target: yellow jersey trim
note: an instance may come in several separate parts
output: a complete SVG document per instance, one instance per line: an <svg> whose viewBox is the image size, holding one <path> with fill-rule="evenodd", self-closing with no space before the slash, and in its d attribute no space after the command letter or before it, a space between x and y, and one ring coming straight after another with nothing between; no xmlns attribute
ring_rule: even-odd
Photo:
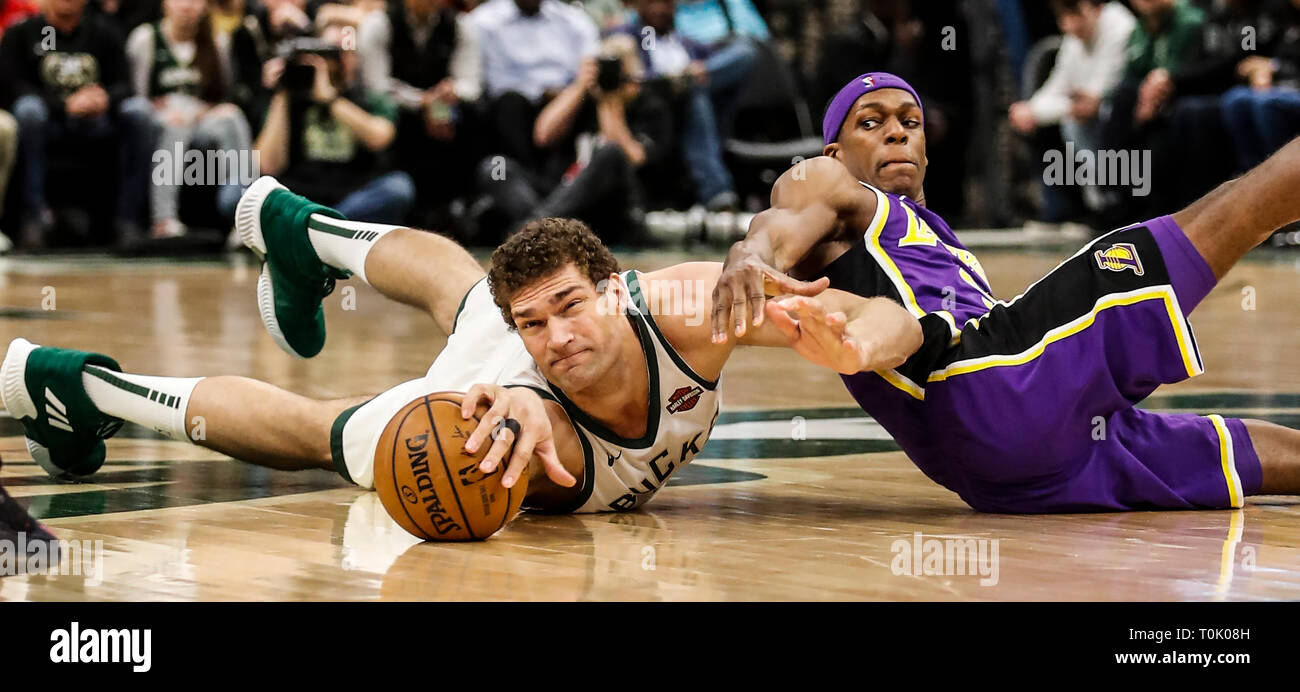
<svg viewBox="0 0 1300 692"><path fill-rule="evenodd" d="M1235 452L1233 446L1231 434L1222 416L1216 414L1207 416L1214 426L1219 438L1221 468L1225 478L1231 507L1238 508L1243 507L1243 492L1240 479L1235 466Z"/></svg>

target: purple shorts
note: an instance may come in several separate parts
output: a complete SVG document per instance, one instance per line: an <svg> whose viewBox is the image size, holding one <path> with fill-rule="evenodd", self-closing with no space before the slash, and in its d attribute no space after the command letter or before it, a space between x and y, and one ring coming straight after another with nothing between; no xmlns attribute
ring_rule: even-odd
<svg viewBox="0 0 1300 692"><path fill-rule="evenodd" d="M1244 496L1260 491L1261 466L1242 422L1234 418L1148 412L1134 406L1160 386L1200 374L1204 368L1187 317L1216 284L1211 270L1176 223L1167 216L1113 231L1091 243L1010 302L1000 304L961 331L961 339L935 365L926 382L924 409L933 437L925 453L911 455L924 472L960 494L969 505L983 511L1022 513L1241 507Z"/></svg>

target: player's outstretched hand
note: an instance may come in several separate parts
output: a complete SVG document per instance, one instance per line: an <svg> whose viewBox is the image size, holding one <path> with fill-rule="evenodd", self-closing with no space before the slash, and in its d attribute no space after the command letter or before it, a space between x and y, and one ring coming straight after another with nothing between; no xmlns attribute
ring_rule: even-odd
<svg viewBox="0 0 1300 692"><path fill-rule="evenodd" d="M737 338L744 335L750 322L756 327L761 326L764 316L764 306L768 295L791 294L801 296L813 296L825 291L830 282L825 276L813 282L796 280L766 263L741 242L734 245L729 252L713 292L712 323L712 341L719 344L727 342L729 327Z"/></svg>
<svg viewBox="0 0 1300 692"><path fill-rule="evenodd" d="M526 472L529 460L535 456L542 462L544 471L550 480L563 487L572 487L577 481L564 467L558 457L550 421L543 400L535 392L523 387L509 388L493 384L476 384L469 389L462 401L462 416L468 420L482 401L490 406L465 445L466 452L475 453L488 438L492 438L491 448L479 466L484 473L492 473L509 453L510 457L501 483L505 487L512 487L521 475ZM517 430L508 424L509 419L518 422Z"/></svg>
<svg viewBox="0 0 1300 692"><path fill-rule="evenodd" d="M792 348L804 358L818 365L832 369L842 374L853 374L870 368L871 357L863 341L849 332L847 316L842 312L827 312L823 304L815 298L796 296L775 299L767 303L766 308L769 319L788 339Z"/></svg>

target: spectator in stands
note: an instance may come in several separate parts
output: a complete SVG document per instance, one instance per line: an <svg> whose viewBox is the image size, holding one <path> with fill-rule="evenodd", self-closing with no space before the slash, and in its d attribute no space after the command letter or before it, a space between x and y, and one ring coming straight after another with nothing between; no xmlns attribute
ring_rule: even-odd
<svg viewBox="0 0 1300 692"><path fill-rule="evenodd" d="M1222 96L1221 106L1225 124L1234 145L1237 170L1244 171L1254 167L1292 138L1300 134L1300 0L1281 0L1266 4L1267 13L1256 29L1257 52L1234 63L1234 74L1243 84L1234 87Z"/></svg>
<svg viewBox="0 0 1300 692"><path fill-rule="evenodd" d="M583 0L582 7L602 31L609 31L624 26L628 20L628 10L623 0Z"/></svg>
<svg viewBox="0 0 1300 692"><path fill-rule="evenodd" d="M247 13L247 0L213 0L209 4L209 16L213 30L217 36L223 36L228 43L232 35L241 25Z"/></svg>
<svg viewBox="0 0 1300 692"><path fill-rule="evenodd" d="M383 94L365 95L356 78L356 52L341 50L342 32L337 26L324 30L319 41L299 41L273 82L274 91L266 121L254 145L260 156L261 173L276 176L294 191L331 206L354 220L401 224L415 197L411 177L402 171L385 172L385 155L395 139L397 107ZM223 187L222 211L232 214L238 198Z"/></svg>
<svg viewBox="0 0 1300 692"><path fill-rule="evenodd" d="M1206 34L1204 13L1185 0L1131 0L1138 22L1126 50L1128 58L1123 77L1104 104L1099 147L1105 150L1148 152L1155 171L1150 173L1148 195L1136 197L1117 180L1121 187L1104 191L1109 202L1101 217L1100 226L1113 226L1122 218L1135 217L1173 207L1180 188L1190 191L1199 185L1189 184L1189 176L1198 171L1179 170L1171 164L1179 155L1174 125L1179 129L1213 111L1204 104L1189 100L1183 105L1183 114L1175 119L1177 100L1191 94L1192 83L1186 78L1203 55ZM1213 121L1209 124L1221 130L1221 122Z"/></svg>
<svg viewBox="0 0 1300 692"><path fill-rule="evenodd" d="M675 0L635 0L638 21L617 31L634 39L639 48L639 54L647 79L660 80L679 115L682 157L696 186L698 201L712 211L734 210L739 203L731 174L724 164L722 142L710 87L717 85L710 77L708 48L682 36L675 26ZM717 70L725 79L730 68L724 65Z"/></svg>
<svg viewBox="0 0 1300 692"><path fill-rule="evenodd" d="M637 171L657 165L671 148L672 129L667 105L653 91L640 88L644 70L634 40L623 34L605 40L602 59L612 67L602 71L594 59L583 60L576 80L546 105L536 121L535 136L540 146L563 142L568 154L569 165L559 183L527 171L512 160L486 159L479 169L479 182L514 229L528 220L550 216L582 218L609 242L633 240L643 218Z"/></svg>
<svg viewBox="0 0 1300 692"><path fill-rule="evenodd" d="M388 95L401 109L397 122L397 165L415 179L419 209L441 205L470 191L471 179L463 174L477 159L467 136L473 137L470 106L481 96L482 56L474 27L451 7L448 0L402 0L385 13L373 13L363 21L358 36L362 83L367 92Z"/></svg>
<svg viewBox="0 0 1300 692"><path fill-rule="evenodd" d="M314 3L314 26L318 32L330 26L347 26L355 29L361 26L366 17L374 13L385 13L389 8L385 0L356 0L352 2L320 2Z"/></svg>
<svg viewBox="0 0 1300 692"><path fill-rule="evenodd" d="M37 4L31 0L0 0L0 36L4 30L22 20L35 14L39 11Z"/></svg>
<svg viewBox="0 0 1300 692"><path fill-rule="evenodd" d="M125 37L138 26L156 21L162 17L162 0L94 0L87 7L88 14L97 14L113 25L121 36Z"/></svg>
<svg viewBox="0 0 1300 692"><path fill-rule="evenodd" d="M1135 18L1121 3L1102 0L1052 0L1063 39L1048 80L1027 101L1013 102L1008 111L1009 122L1020 134L1033 135L1040 127L1059 126L1062 139L1074 143L1076 149L1097 149L1100 126L1098 116L1102 99L1118 84L1126 66L1124 49L1136 24ZM1066 214L1056 187L1043 184L1045 221L1062 222ZM1091 209L1100 209L1101 203L1094 188L1086 188L1085 197Z"/></svg>
<svg viewBox="0 0 1300 692"><path fill-rule="evenodd" d="M119 144L115 225L120 240L129 242L141 236L139 222L143 212L151 136L151 109L147 100L132 96L123 43L117 31L102 18L85 15L86 0L45 0L43 12L8 29L0 43L0 64L4 64L16 96L12 111L19 124L20 159L23 170L22 196L24 208L21 234L22 244L29 249L43 246L54 223L45 192L47 154L50 144L74 134L95 139L115 138ZM54 28L53 41L48 40L47 27Z"/></svg>
<svg viewBox="0 0 1300 692"><path fill-rule="evenodd" d="M685 40L707 49L707 84L713 99L720 133L725 137L730 131L731 119L735 112L736 98L757 64L757 42L765 42L771 37L767 25L750 0L682 0L677 3L673 26Z"/></svg>
<svg viewBox="0 0 1300 692"><path fill-rule="evenodd" d="M249 127L240 109L227 101L229 77L228 38L214 34L207 12L207 0L164 0L162 20L137 27L128 38L127 51L135 94L150 99L154 107L159 133L156 147L168 157L185 150L196 140L221 151L248 152L251 145ZM151 180L152 238L184 236L186 229L179 219L179 181L166 177ZM239 185L238 171L230 171L231 180L205 182L216 185ZM256 172L246 170L245 177Z"/></svg>
<svg viewBox="0 0 1300 692"><path fill-rule="evenodd" d="M281 45L298 37L312 35L313 20L307 0L264 0L251 9L231 35L232 99L241 109L253 130L261 130L275 86L285 66L285 57L279 54Z"/></svg>
<svg viewBox="0 0 1300 692"><path fill-rule="evenodd" d="M551 142L533 140L534 125L543 107L562 89L574 90L582 61L595 55L599 47L598 30L590 18L579 9L556 0L490 0L472 11L468 17L478 35L483 56L484 87L488 100L489 128L496 136L495 147L501 152L528 171L548 177L556 175L555 165L563 165L564 152L547 151Z"/></svg>
<svg viewBox="0 0 1300 692"><path fill-rule="evenodd" d="M8 111L0 110L0 215L3 215L7 190L17 153L17 122ZM8 27L39 12L37 6L29 0L0 0L0 38ZM0 238L0 244L9 245Z"/></svg>
<svg viewBox="0 0 1300 692"><path fill-rule="evenodd" d="M1153 189L1148 210L1178 208L1190 203L1231 175L1235 162L1233 148L1223 144L1232 141L1222 107L1224 93L1245 79L1237 75L1240 68L1251 68L1261 56L1271 53L1285 29L1277 23L1281 0L1222 0L1209 7L1199 40L1190 50L1180 69L1170 75L1170 95L1164 110L1168 127L1151 139L1155 169Z"/></svg>
<svg viewBox="0 0 1300 692"><path fill-rule="evenodd" d="M1105 125L1110 132L1105 138L1114 144L1123 144L1135 135L1140 136L1142 128L1155 119L1174 96L1174 82L1197 54L1204 42L1204 13L1184 0L1132 0L1132 6L1139 19L1139 24L1131 36L1126 52L1128 59L1122 79L1111 97L1112 112Z"/></svg>
<svg viewBox="0 0 1300 692"><path fill-rule="evenodd" d="M771 37L768 27L751 0L681 0L676 9L675 24L686 37L694 42L714 48L729 44L740 36L759 41L766 41Z"/></svg>

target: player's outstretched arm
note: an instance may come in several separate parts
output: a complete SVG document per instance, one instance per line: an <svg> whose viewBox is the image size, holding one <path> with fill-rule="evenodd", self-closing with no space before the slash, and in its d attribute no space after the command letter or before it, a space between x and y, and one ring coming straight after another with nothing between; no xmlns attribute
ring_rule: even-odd
<svg viewBox="0 0 1300 692"><path fill-rule="evenodd" d="M867 371L888 370L902 365L923 343L923 334L918 320L900 305L888 298L866 299L839 291L829 291L819 297L787 296L768 301L766 308L771 328L780 332L789 346L809 361L847 375Z"/></svg>
<svg viewBox="0 0 1300 692"><path fill-rule="evenodd" d="M922 345L923 336L919 321L901 306L887 298L865 298L839 290L818 288L818 296L785 296L765 304L769 319L747 330L742 336L719 343L713 338L711 328L703 316L709 304L708 296L719 280L724 268L716 262L688 262L641 275L639 280L643 297L664 336L698 374L711 379L718 376L736 345L791 347L809 360L843 373L896 368ZM779 304L779 320L774 324L771 319Z"/></svg>
<svg viewBox="0 0 1300 692"><path fill-rule="evenodd" d="M780 294L815 295L827 287L827 281L806 282L795 280L786 274L821 243L848 234L848 229L865 229L875 211L875 195L868 194L841 163L829 157L817 157L796 164L774 184L770 208L755 217L744 240L737 242L730 250L712 297L712 332L714 343L726 342L730 330L738 337L744 334L748 324L759 325L763 322L763 305L767 296Z"/></svg>

